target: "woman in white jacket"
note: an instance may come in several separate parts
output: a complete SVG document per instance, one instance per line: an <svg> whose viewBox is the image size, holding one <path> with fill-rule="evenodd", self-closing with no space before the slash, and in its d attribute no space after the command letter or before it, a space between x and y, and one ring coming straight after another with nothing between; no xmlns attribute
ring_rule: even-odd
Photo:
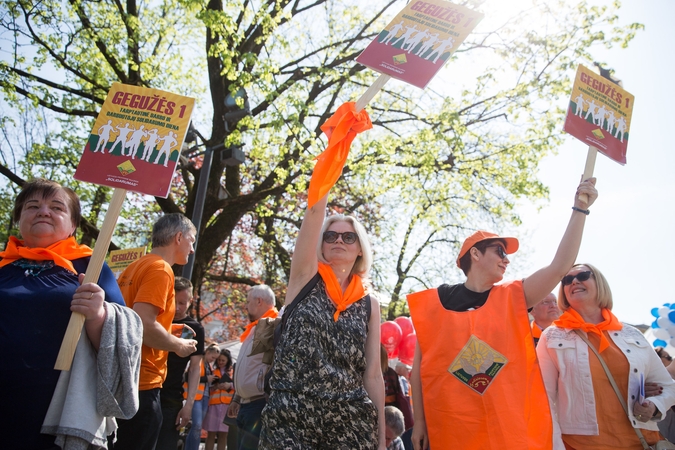
<svg viewBox="0 0 675 450"><path fill-rule="evenodd" d="M612 299L610 288L604 276L594 267L588 264L580 264L572 267L561 283L558 304L564 314L545 330L537 347L537 352L553 415L554 427L554 449L595 450L612 448L637 450L643 448L633 428L640 428L649 444L653 444L660 439L657 424L675 402L675 384L656 354L639 330L622 323L611 313ZM607 364L628 406L629 418L625 413L598 359L574 330L580 330L600 353ZM660 394L639 402L641 376L648 382L658 383L663 388Z"/></svg>

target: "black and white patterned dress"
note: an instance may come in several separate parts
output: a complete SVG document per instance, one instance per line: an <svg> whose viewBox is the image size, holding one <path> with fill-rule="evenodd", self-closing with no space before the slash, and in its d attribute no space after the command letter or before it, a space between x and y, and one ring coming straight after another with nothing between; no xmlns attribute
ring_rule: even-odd
<svg viewBox="0 0 675 450"><path fill-rule="evenodd" d="M272 392L262 415L262 430L259 449L372 449L378 446L378 422L376 409L368 396L363 384L363 378L366 368L366 341L368 329L369 296L357 301L340 314L338 321L334 321L335 305L327 295L323 280L319 281L307 296L299 300L297 307L289 317L283 332L281 341L276 349L270 382Z"/></svg>

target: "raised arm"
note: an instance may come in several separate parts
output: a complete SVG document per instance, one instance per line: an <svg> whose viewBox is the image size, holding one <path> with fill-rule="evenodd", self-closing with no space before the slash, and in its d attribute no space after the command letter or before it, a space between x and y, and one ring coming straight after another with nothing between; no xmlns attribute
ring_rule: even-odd
<svg viewBox="0 0 675 450"><path fill-rule="evenodd" d="M575 262L580 247L585 221L587 215L582 212L574 210L562 239L551 263L523 280L523 286L528 307L532 307L542 300L557 284ZM598 195L595 186L596 178L591 178L580 183L575 195L574 207L586 211L594 202ZM587 203L578 198L581 194L585 194L589 197Z"/></svg>
<svg viewBox="0 0 675 450"><path fill-rule="evenodd" d="M327 199L327 195L322 198L311 208L306 211L302 224L299 231L291 263L291 269L285 302L285 304L289 304L318 271L318 261L316 253L316 246L321 238L320 233L324 222Z"/></svg>

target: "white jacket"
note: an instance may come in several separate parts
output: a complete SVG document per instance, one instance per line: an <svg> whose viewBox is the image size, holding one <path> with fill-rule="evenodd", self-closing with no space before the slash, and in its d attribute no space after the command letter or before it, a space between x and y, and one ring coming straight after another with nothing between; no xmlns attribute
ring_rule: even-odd
<svg viewBox="0 0 675 450"><path fill-rule="evenodd" d="M599 435L594 394L589 363L589 354L593 352L574 331L569 329L562 329L552 325L544 331L537 347L537 352L552 411L554 430L554 449L565 449L560 434ZM663 418L668 410L675 402L675 383L668 373L654 350L638 329L624 323L622 330L608 332L611 339L624 354L629 363L630 368L627 404L632 425L639 428L658 431L657 422ZM633 406L638 397L640 382L640 373L644 374L645 382L657 383L663 387L662 394L649 398L661 414L658 418L643 423L633 417ZM616 413L623 415L623 410Z"/></svg>

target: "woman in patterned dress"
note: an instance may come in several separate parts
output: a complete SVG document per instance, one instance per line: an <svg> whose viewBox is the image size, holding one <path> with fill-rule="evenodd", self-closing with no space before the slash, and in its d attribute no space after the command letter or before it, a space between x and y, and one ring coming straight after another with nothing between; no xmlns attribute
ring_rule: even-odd
<svg viewBox="0 0 675 450"><path fill-rule="evenodd" d="M324 448L347 449L385 449L384 406L384 392L380 364L380 321L378 302L367 294L368 276L372 260L372 254L365 229L354 217L336 214L324 221L327 200L326 195L306 212L298 237L291 266L291 271L285 303L287 309L294 303L276 348L270 381L271 395L262 415L262 428L259 449L313 449Z"/></svg>

